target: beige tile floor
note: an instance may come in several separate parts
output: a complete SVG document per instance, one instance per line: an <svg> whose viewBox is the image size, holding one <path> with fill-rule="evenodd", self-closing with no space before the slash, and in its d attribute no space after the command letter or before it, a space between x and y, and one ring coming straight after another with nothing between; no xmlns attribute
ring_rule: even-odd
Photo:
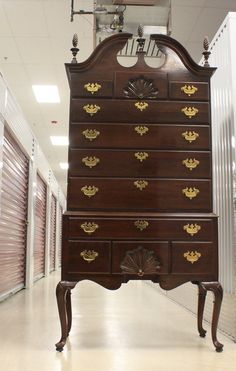
<svg viewBox="0 0 236 371"><path fill-rule="evenodd" d="M211 343L210 334L204 339L199 337L196 330L196 318L192 314L171 301L159 293L152 287L142 282L131 282L123 286L117 291L109 291L93 283L86 281L79 284L73 291L73 324L71 334L63 353L55 352L54 343L60 339L60 331L54 291L59 278L59 273L54 273L48 278L39 280L31 290L24 290L0 304L0 332L1 336L0 357L0 371L201 371L236 371L236 344L221 334L218 339L225 344L224 353L216 353Z"/></svg>

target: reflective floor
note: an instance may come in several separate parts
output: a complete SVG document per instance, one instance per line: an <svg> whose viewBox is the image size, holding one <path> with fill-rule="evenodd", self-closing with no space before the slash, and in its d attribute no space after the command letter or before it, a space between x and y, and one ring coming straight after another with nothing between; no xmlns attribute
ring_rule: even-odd
<svg viewBox="0 0 236 371"><path fill-rule="evenodd" d="M72 298L73 308L73 323L70 337L62 353L55 352L54 344L60 339L59 321L57 312L55 294L55 287L59 279L59 273L53 273L50 277L37 282L32 290L24 290L0 304L0 331L1 335L0 358L0 370L5 371L209 371L236 371L236 344L219 333L219 340L225 344L223 353L216 353L212 345L209 332L204 340L199 337L196 330L196 319L192 314L158 293L153 287L141 282L131 282L123 286L117 291L109 291L93 283L85 281L77 285L73 292Z"/></svg>

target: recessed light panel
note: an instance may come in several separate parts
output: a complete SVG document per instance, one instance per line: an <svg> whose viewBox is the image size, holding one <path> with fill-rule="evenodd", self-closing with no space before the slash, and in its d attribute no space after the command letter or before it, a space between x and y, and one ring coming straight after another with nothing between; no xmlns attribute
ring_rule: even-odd
<svg viewBox="0 0 236 371"><path fill-rule="evenodd" d="M56 85L33 85L32 88L36 99L38 103L60 103L60 100L58 88Z"/></svg>
<svg viewBox="0 0 236 371"><path fill-rule="evenodd" d="M69 168L69 164L67 163L62 162L60 163L59 164L61 169L66 170Z"/></svg>
<svg viewBox="0 0 236 371"><path fill-rule="evenodd" d="M64 146L68 146L69 143L68 138L67 136L50 136L50 139L53 145Z"/></svg>

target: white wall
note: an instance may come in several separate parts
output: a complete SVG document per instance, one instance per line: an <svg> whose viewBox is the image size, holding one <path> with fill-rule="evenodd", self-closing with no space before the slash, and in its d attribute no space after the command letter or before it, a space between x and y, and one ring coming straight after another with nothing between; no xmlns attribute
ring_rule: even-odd
<svg viewBox="0 0 236 371"><path fill-rule="evenodd" d="M236 29L236 13L229 13L219 29L210 45L211 55L209 61L211 66L217 67L217 71L213 76L211 82L212 122L213 158L213 175L214 211L219 217L219 239L220 279L224 289L224 296L219 323L219 328L236 341L236 295L235 291L236 283L236 276L235 272L236 264L236 219L235 196L236 185L235 184L235 167L236 161L235 144L236 122L236 45L235 41ZM189 283L166 293L163 291L168 297L195 313L197 312L197 301L198 297L197 288L193 285ZM213 298L210 292L206 303L205 316L205 320L211 321L212 311L212 302Z"/></svg>

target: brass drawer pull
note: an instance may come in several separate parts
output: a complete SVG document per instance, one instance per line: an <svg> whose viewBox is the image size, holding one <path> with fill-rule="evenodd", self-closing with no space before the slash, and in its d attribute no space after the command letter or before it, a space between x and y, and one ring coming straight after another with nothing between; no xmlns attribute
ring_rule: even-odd
<svg viewBox="0 0 236 371"><path fill-rule="evenodd" d="M191 143L196 140L199 136L199 134L193 131L187 131L183 133L182 134L182 135L186 141L189 141L187 142Z"/></svg>
<svg viewBox="0 0 236 371"><path fill-rule="evenodd" d="M148 221L144 220L138 220L134 222L135 227L141 231L142 231L148 227L149 223Z"/></svg>
<svg viewBox="0 0 236 371"><path fill-rule="evenodd" d="M180 110L190 119L195 116L200 111L197 108L193 107L185 107Z"/></svg>
<svg viewBox="0 0 236 371"><path fill-rule="evenodd" d="M144 180L138 180L134 182L134 185L141 191L147 187L148 186L148 182Z"/></svg>
<svg viewBox="0 0 236 371"><path fill-rule="evenodd" d="M185 196L191 200L196 197L198 196L196 195L198 195L200 191L194 187L192 188L191 186L190 188L186 187L186 188L182 190L182 193L186 195Z"/></svg>
<svg viewBox="0 0 236 371"><path fill-rule="evenodd" d="M182 164L186 166L186 168L190 170L191 171L197 167L200 163L200 161L199 161L194 158L195 159L190 158L189 160L188 158L184 160L183 159Z"/></svg>
<svg viewBox="0 0 236 371"><path fill-rule="evenodd" d="M100 159L94 156L89 156L91 157L86 157L82 159L82 161L85 165L86 166L90 168L92 168L96 166L100 161Z"/></svg>
<svg viewBox="0 0 236 371"><path fill-rule="evenodd" d="M85 138L90 140L91 141L92 141L97 138L100 134L100 132L95 129L87 129L82 132L82 133L85 137Z"/></svg>
<svg viewBox="0 0 236 371"><path fill-rule="evenodd" d="M141 111L141 112L147 108L148 107L148 103L146 102L136 102L135 105L135 107Z"/></svg>
<svg viewBox="0 0 236 371"><path fill-rule="evenodd" d="M198 261L201 256L201 253L200 253L196 251L188 251L183 254L184 258L186 258L186 260L192 264Z"/></svg>
<svg viewBox="0 0 236 371"><path fill-rule="evenodd" d="M93 222L86 222L80 225L81 229L83 229L84 232L90 235L91 234L95 232L99 227L98 224L97 224Z"/></svg>
<svg viewBox="0 0 236 371"><path fill-rule="evenodd" d="M190 96L195 94L198 90L198 88L193 85L183 85L185 86L181 87L181 91L183 91L186 95Z"/></svg>
<svg viewBox="0 0 236 371"><path fill-rule="evenodd" d="M193 236L198 233L201 229L201 226L195 223L196 224L188 224L183 227L183 228L186 232L192 236Z"/></svg>
<svg viewBox="0 0 236 371"><path fill-rule="evenodd" d="M147 134L147 133L149 130L150 129L146 126L137 126L136 125L135 130L140 136Z"/></svg>
<svg viewBox="0 0 236 371"><path fill-rule="evenodd" d="M86 112L87 113L91 115L92 116L98 112L101 108L101 107L95 104L96 105L90 104L86 104L88 105L83 106L83 108Z"/></svg>
<svg viewBox="0 0 236 371"><path fill-rule="evenodd" d="M86 90L92 94L94 94L96 91L97 93L100 88L101 90L101 85L97 83L88 83L84 85L84 87Z"/></svg>
<svg viewBox="0 0 236 371"><path fill-rule="evenodd" d="M98 252L97 252L93 250L85 250L81 252L80 255L85 261L89 263L95 260L98 256L99 255Z"/></svg>
<svg viewBox="0 0 236 371"><path fill-rule="evenodd" d="M148 153L144 152L137 152L136 151L135 156L137 159L138 160L141 162L145 160L149 157Z"/></svg>
<svg viewBox="0 0 236 371"><path fill-rule="evenodd" d="M89 197L89 198L95 195L99 190L98 188L93 185L94 186L89 186L85 185L85 186L81 188L81 190L84 194L85 195Z"/></svg>

